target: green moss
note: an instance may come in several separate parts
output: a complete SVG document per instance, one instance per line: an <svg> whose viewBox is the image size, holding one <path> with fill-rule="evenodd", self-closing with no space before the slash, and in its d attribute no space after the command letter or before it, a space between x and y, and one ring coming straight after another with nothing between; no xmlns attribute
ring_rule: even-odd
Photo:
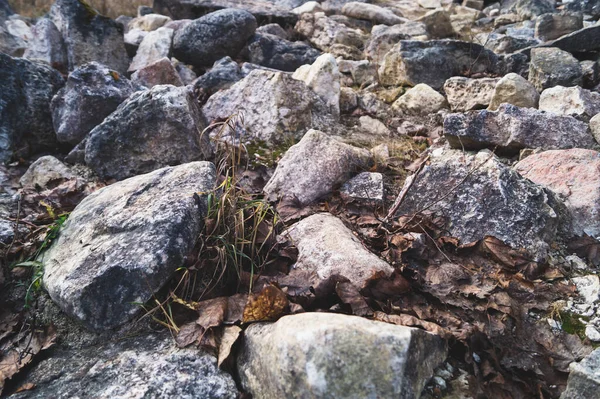
<svg viewBox="0 0 600 399"><path fill-rule="evenodd" d="M274 146L273 145L269 146L266 142L260 140L256 140L246 145L246 149L249 163L251 167L255 168L259 166L265 166L269 168L275 167L281 158L290 147L295 144L295 140L292 138L288 138L279 144Z"/></svg>
<svg viewBox="0 0 600 399"><path fill-rule="evenodd" d="M562 330L569 334L577 335L581 339L585 341L586 337L585 333L586 325L583 321L589 321L589 317L581 316L570 313L565 311L560 311L560 320L562 324Z"/></svg>

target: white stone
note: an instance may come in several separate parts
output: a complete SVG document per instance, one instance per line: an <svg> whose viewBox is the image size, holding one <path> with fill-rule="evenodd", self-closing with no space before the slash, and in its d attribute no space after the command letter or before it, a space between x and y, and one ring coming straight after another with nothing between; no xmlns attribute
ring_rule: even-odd
<svg viewBox="0 0 600 399"><path fill-rule="evenodd" d="M341 77L337 63L333 55L326 53L318 57L312 65L303 65L294 72L292 76L294 79L301 80L319 96L326 103L334 117L338 118L340 114L340 108L339 104L340 96L340 77Z"/></svg>
<svg viewBox="0 0 600 399"><path fill-rule="evenodd" d="M359 117L359 122L362 129L371 134L385 136L390 136L391 132L384 123L377 119L371 117L367 115Z"/></svg>
<svg viewBox="0 0 600 399"><path fill-rule="evenodd" d="M488 110L497 110L501 103L508 103L519 107L536 108L538 107L539 95L534 86L526 79L515 73L509 73L499 80L494 90Z"/></svg>
<svg viewBox="0 0 600 399"><path fill-rule="evenodd" d="M539 109L545 111L561 115L567 115L576 117L584 120L588 120L600 112L600 94L598 93L583 89L579 86L571 87L556 86L544 90L541 94L539 101Z"/></svg>
<svg viewBox="0 0 600 399"><path fill-rule="evenodd" d="M322 12L323 10L321 7L320 3L319 3L315 1L309 1L298 7L292 10L291 12L295 14L300 15L304 13L311 13Z"/></svg>
<svg viewBox="0 0 600 399"><path fill-rule="evenodd" d="M587 304L591 304L599 300L600 288L600 281L597 275L588 275L581 277L576 277L572 279L573 282L576 286L578 291L582 298Z"/></svg>
<svg viewBox="0 0 600 399"><path fill-rule="evenodd" d="M129 72L133 72L152 64L161 59L169 56L174 32L174 29L164 28L159 28L145 36L141 43L133 60L128 70Z"/></svg>
<svg viewBox="0 0 600 399"><path fill-rule="evenodd" d="M404 113L411 115L425 115L435 113L445 108L448 108L448 104L444 96L426 84L421 83L410 89L393 103L392 107Z"/></svg>

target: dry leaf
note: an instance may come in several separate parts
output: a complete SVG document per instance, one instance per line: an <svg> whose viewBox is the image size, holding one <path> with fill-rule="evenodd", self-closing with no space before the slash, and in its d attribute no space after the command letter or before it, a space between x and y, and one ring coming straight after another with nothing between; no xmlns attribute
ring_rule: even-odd
<svg viewBox="0 0 600 399"><path fill-rule="evenodd" d="M13 393L25 392L23 391L33 390L36 386L35 384L31 383L26 383L22 385Z"/></svg>
<svg viewBox="0 0 600 399"><path fill-rule="evenodd" d="M207 331L209 328L220 326L223 322L227 314L228 302L227 297L221 297L217 298L211 299L198 303L197 310L199 314L199 318L195 322Z"/></svg>
<svg viewBox="0 0 600 399"><path fill-rule="evenodd" d="M244 310L243 317L243 323L246 323L260 321L273 321L283 315L288 305L288 300L286 295L277 287L273 285L269 285L262 290L259 294L249 297L248 302Z"/></svg>
<svg viewBox="0 0 600 399"><path fill-rule="evenodd" d="M358 288L353 285L350 281L337 282L335 289L338 296L343 303L350 306L354 315L361 316L371 316L373 312L362 295L359 292Z"/></svg>
<svg viewBox="0 0 600 399"><path fill-rule="evenodd" d="M232 348L239 338L242 331L241 327L235 326L229 326L224 328L221 338L219 347L218 360L218 367L221 368L224 363L228 361L231 357Z"/></svg>
<svg viewBox="0 0 600 399"><path fill-rule="evenodd" d="M179 331L175 339L177 346L181 348L188 346L195 342L200 338L204 331L202 327L195 322L191 322L182 326Z"/></svg>
<svg viewBox="0 0 600 399"><path fill-rule="evenodd" d="M380 321L398 325L413 327L420 327L430 332L440 336L446 339L451 337L452 335L449 331L434 323L422 320L410 315L404 314L395 314L391 315L380 312L375 312L374 319Z"/></svg>

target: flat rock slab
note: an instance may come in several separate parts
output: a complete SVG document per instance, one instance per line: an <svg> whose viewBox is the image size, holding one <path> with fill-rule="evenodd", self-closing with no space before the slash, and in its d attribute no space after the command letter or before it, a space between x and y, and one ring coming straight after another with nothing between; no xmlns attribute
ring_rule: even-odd
<svg viewBox="0 0 600 399"><path fill-rule="evenodd" d="M24 383L36 384L34 389L10 396L17 399L94 397L104 399L115 398L178 398L235 399L238 394L233 378L217 368L217 358L196 349L180 349L176 347L171 336L167 334L139 336L107 343L100 346L54 353L52 357L39 363L26 377Z"/></svg>
<svg viewBox="0 0 600 399"><path fill-rule="evenodd" d="M193 247L198 237L206 210L205 199L198 203L194 198L194 193L200 193L200 198L205 198L205 193L215 188L215 166L208 162L194 162L174 167L169 167L121 181L97 191L83 200L70 215L61 232L59 238L44 256L45 271L43 281L51 297L66 313L82 322L87 327L94 330L105 330L125 323L141 310L139 303L144 303L167 282L172 273L182 265L185 257Z"/></svg>
<svg viewBox="0 0 600 399"><path fill-rule="evenodd" d="M341 399L384 398L418 398L426 382L431 376L434 370L446 357L445 343L441 338L422 330L379 322L353 316L328 313L305 313L286 317L273 324L265 323L253 324L244 332L244 340L237 363L242 386L256 398L320 398Z"/></svg>

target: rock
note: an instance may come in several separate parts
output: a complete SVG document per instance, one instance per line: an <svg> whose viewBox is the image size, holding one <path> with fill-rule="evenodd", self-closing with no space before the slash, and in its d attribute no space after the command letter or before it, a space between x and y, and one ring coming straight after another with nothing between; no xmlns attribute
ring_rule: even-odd
<svg viewBox="0 0 600 399"><path fill-rule="evenodd" d="M576 58L567 52L556 48L535 48L531 50L531 58L529 70L529 80L536 88L540 92L547 88L559 85L568 87L573 86L582 85L582 77L583 73L580 65Z"/></svg>
<svg viewBox="0 0 600 399"><path fill-rule="evenodd" d="M567 387L560 397L562 399L570 399L591 398L595 397L600 389L600 348L595 350L579 363L573 362L570 366L570 373L568 378Z"/></svg>
<svg viewBox="0 0 600 399"><path fill-rule="evenodd" d="M274 35L268 34L255 34L248 42L246 50L248 54L249 61L256 64L284 71L293 72L302 65L312 64L321 53L307 44L302 42L292 42Z"/></svg>
<svg viewBox="0 0 600 399"><path fill-rule="evenodd" d="M503 153L514 154L524 148L540 148L544 150L576 148L595 148L596 145L587 124L569 116L560 116L529 108L522 108L507 104L502 104L497 111L473 111L462 114L451 114L446 116L444 120L444 134L452 148L463 148L469 150L476 150L484 148L496 148Z"/></svg>
<svg viewBox="0 0 600 399"><path fill-rule="evenodd" d="M238 64L229 57L224 57L223 59L216 61L210 70L198 78L194 83L194 89L198 92L203 91L204 95L209 96L222 89L226 89L230 87L235 83L244 78L244 76Z"/></svg>
<svg viewBox="0 0 600 399"><path fill-rule="evenodd" d="M455 76L463 76L467 70L473 74L493 71L498 57L492 52L477 44L453 40L407 41L398 42L385 56L379 70L380 82L385 85L415 85L421 83L427 84L434 89L440 89L448 78Z"/></svg>
<svg viewBox="0 0 600 399"><path fill-rule="evenodd" d="M454 77L447 80L444 85L444 90L449 104L452 111L466 111L487 108L491 101L494 94L495 87L499 80L494 78L489 78L471 79L463 77Z"/></svg>
<svg viewBox="0 0 600 399"><path fill-rule="evenodd" d="M426 84L421 83L410 89L393 103L392 107L400 111L405 114L412 115L426 115L438 112L442 109L448 108L448 104L444 96Z"/></svg>
<svg viewBox="0 0 600 399"><path fill-rule="evenodd" d="M428 38L426 25L421 22L415 22L412 21L401 24L392 26L380 25L373 26L370 37L365 48L365 53L367 58L378 64L382 61L384 57L392 48L396 44L401 40L408 40L422 38Z"/></svg>
<svg viewBox="0 0 600 399"><path fill-rule="evenodd" d="M14 14L14 12L11 7L7 0L0 0L0 25L2 25L10 16Z"/></svg>
<svg viewBox="0 0 600 399"><path fill-rule="evenodd" d="M510 54L523 49L539 45L541 40L530 38L524 38L511 36L504 34L500 34L496 32L491 32L493 33L478 35L477 37L477 41L485 44L485 48L492 50L495 54Z"/></svg>
<svg viewBox="0 0 600 399"><path fill-rule="evenodd" d="M287 31L282 28L279 24L275 23L271 23L266 25L260 26L256 29L255 34L268 34L273 35L286 40L290 40L290 36Z"/></svg>
<svg viewBox="0 0 600 399"><path fill-rule="evenodd" d="M64 163L52 156L43 156L32 163L20 180L21 187L32 188L40 191L53 188L65 181L77 177Z"/></svg>
<svg viewBox="0 0 600 399"><path fill-rule="evenodd" d="M88 134L85 149L85 162L100 177L106 179L112 178L119 180L158 169L168 165L176 165L193 161L210 159L213 155L208 136L200 134L204 127L200 110L190 88L167 85L158 85L147 91L135 93L114 112Z"/></svg>
<svg viewBox="0 0 600 399"><path fill-rule="evenodd" d="M69 75L65 87L58 92L51 102L52 120L58 141L72 145L79 143L92 129L98 125L135 91L134 85L127 79L115 71L93 61L76 69Z"/></svg>
<svg viewBox="0 0 600 399"><path fill-rule="evenodd" d="M144 31L139 29L132 29L124 35L124 40L127 52L129 56L133 58L136 54L139 47L143 40L148 34L149 32Z"/></svg>
<svg viewBox="0 0 600 399"><path fill-rule="evenodd" d="M138 70L131 76L133 82L146 87L151 88L157 85L165 85L182 86L184 85L176 69L168 58L163 58Z"/></svg>
<svg viewBox="0 0 600 399"><path fill-rule="evenodd" d="M564 12L563 13L543 14L536 19L535 32L535 37L543 41L547 41L559 38L560 37L583 28L583 17L582 13Z"/></svg>
<svg viewBox="0 0 600 399"><path fill-rule="evenodd" d="M487 236L494 236L514 248L524 248L537 260L543 260L546 256L549 246L556 238L559 233L569 231L569 222L564 207L551 192L522 177L504 164L489 151L482 151L476 154L465 153L461 150L437 149L430 154L430 164L424 167L415 179L396 215L412 215L416 212L423 209L442 218L445 222L444 228L448 235L458 238L461 244L473 243Z"/></svg>
<svg viewBox="0 0 600 399"><path fill-rule="evenodd" d="M305 65L297 69L292 76L294 79L302 81L310 88L324 101L333 117L337 119L340 114L339 100L340 94L340 74L336 60L331 54L323 54L317 58L312 65Z"/></svg>
<svg viewBox="0 0 600 399"><path fill-rule="evenodd" d="M381 119L389 118L392 113L392 107L380 100L374 93L368 92L361 92L357 97L358 106L369 114Z"/></svg>
<svg viewBox="0 0 600 399"><path fill-rule="evenodd" d="M308 204L329 193L333 190L335 185L345 182L356 171L368 168L372 160L371 154L367 150L354 147L344 143L321 132L312 129L307 132L299 143L291 147L285 154L279 163L272 177L264 188L265 193L271 202L285 197L294 198L304 205Z"/></svg>
<svg viewBox="0 0 600 399"><path fill-rule="evenodd" d="M184 85L192 85L197 78L198 77L191 67L187 65L180 62L173 57L170 61L179 76L179 78Z"/></svg>
<svg viewBox="0 0 600 399"><path fill-rule="evenodd" d="M28 59L44 61L54 68L64 73L68 72L68 64L67 51L61 34L53 22L49 19L42 18L38 21L32 30L32 38L29 42L29 46L25 51L23 57Z"/></svg>
<svg viewBox="0 0 600 399"><path fill-rule="evenodd" d="M343 60L341 59L337 61L339 70L343 75L351 74L351 84L364 87L378 82L378 78L376 65L366 60L355 61L353 60Z"/></svg>
<svg viewBox="0 0 600 399"><path fill-rule="evenodd" d="M358 98L356 92L351 88L345 87L341 87L340 92L340 112L343 114L349 114L357 108L358 104ZM599 131L599 136L600 138L600 125L598 129Z"/></svg>
<svg viewBox="0 0 600 399"><path fill-rule="evenodd" d="M600 83L600 66L597 61L585 60L580 62L583 74L583 87L587 89L593 88Z"/></svg>
<svg viewBox="0 0 600 399"><path fill-rule="evenodd" d="M428 12L422 17L417 20L425 25L428 36L432 38L441 39L454 36L455 32L448 11L440 8Z"/></svg>
<svg viewBox="0 0 600 399"><path fill-rule="evenodd" d="M499 80L496 85L488 109L493 110L497 110L501 103L507 103L520 107L529 108L537 108L539 101L539 95L535 87L527 80L515 73L509 73Z"/></svg>
<svg viewBox="0 0 600 399"><path fill-rule="evenodd" d="M352 200L361 202L365 202L369 204L383 204L384 198L384 187L383 176L381 173L363 172L354 177L346 182L340 190L340 195L347 200Z"/></svg>
<svg viewBox="0 0 600 399"><path fill-rule="evenodd" d="M597 115L590 119L590 123L589 124L591 132L596 142L600 144L600 115Z"/></svg>
<svg viewBox="0 0 600 399"><path fill-rule="evenodd" d="M203 112L207 122L226 119L235 114L242 115L249 137L257 139L270 143L283 143L291 138L301 138L308 129L312 128L330 131L335 128L336 121L325 102L302 82L294 79L288 74L263 70L253 70L250 74L227 90L221 91L211 96L203 108Z"/></svg>
<svg viewBox="0 0 600 399"><path fill-rule="evenodd" d="M582 12L586 14L589 14L596 18L600 16L600 3L596 0L576 0L569 2L565 3L565 9L570 11L577 12Z"/></svg>
<svg viewBox="0 0 600 399"><path fill-rule="evenodd" d="M346 3L342 8L342 13L347 16L352 18L368 20L376 24L393 25L400 24L406 21L405 19L395 14L392 10L375 5L356 1Z"/></svg>
<svg viewBox="0 0 600 399"><path fill-rule="evenodd" d="M10 34L18 38L23 40L28 43L32 37L32 33L31 29L28 24L24 21L19 19L10 19L4 23L5 28L7 29Z"/></svg>
<svg viewBox="0 0 600 399"><path fill-rule="evenodd" d="M546 45L556 47L571 53L593 53L600 50L600 25L596 24L563 36L553 41L548 42Z"/></svg>
<svg viewBox="0 0 600 399"><path fill-rule="evenodd" d="M587 324L585 330L585 334L588 339L592 341L596 342L600 341L600 332L597 328L590 324Z"/></svg>
<svg viewBox="0 0 600 399"><path fill-rule="evenodd" d="M515 170L528 179L551 190L560 196L573 217L573 231L580 236L584 233L594 237L600 236L600 175L598 171L600 167L600 153L592 150L578 149L570 149L568 150L559 150L547 151L531 155L521 161L515 166Z"/></svg>
<svg viewBox="0 0 600 399"><path fill-rule="evenodd" d="M463 0L462 5L464 7L466 7L478 10L483 10L484 6L484 0Z"/></svg>
<svg viewBox="0 0 600 399"><path fill-rule="evenodd" d="M198 18L181 30L177 31L173 39L173 54L180 61L197 66L210 66L216 61L226 56L234 57L241 51L247 41L255 32L257 25L256 19L249 12L238 9L229 9L214 12Z"/></svg>
<svg viewBox="0 0 600 399"><path fill-rule="evenodd" d="M592 304L600 300L600 278L596 275L591 274L586 276L571 278L576 287L579 294L582 298L586 304Z"/></svg>
<svg viewBox="0 0 600 399"><path fill-rule="evenodd" d="M138 17L142 17L146 15L153 14L154 14L154 9L153 11L152 7L145 5L140 5L139 7L138 5L137 13Z"/></svg>
<svg viewBox="0 0 600 399"><path fill-rule="evenodd" d="M428 9L433 9L440 8L442 5L441 0L417 0L418 4L422 7Z"/></svg>
<svg viewBox="0 0 600 399"><path fill-rule="evenodd" d="M600 112L600 94L598 93L583 89L579 86L571 87L556 86L544 90L541 94L539 102L539 109L545 111L551 112L560 115L567 115L575 117L581 120L588 121L592 117Z"/></svg>
<svg viewBox="0 0 600 399"><path fill-rule="evenodd" d="M208 399L235 399L238 394L233 377L218 369L216 358L202 351L192 348L178 349L169 334L144 334L130 337L119 337L109 342L96 346L68 350L54 351L51 357L43 360L33 368L26 378L27 383L35 385L35 389L13 395L18 399L48 397L86 397L91 391L96 398L123 397L137 398L148 397L172 397L185 398L200 397Z"/></svg>
<svg viewBox="0 0 600 399"><path fill-rule="evenodd" d="M28 48L28 44L26 41L11 34L5 29L4 25L0 23L0 52L4 53L7 55L15 57L21 57Z"/></svg>
<svg viewBox="0 0 600 399"><path fill-rule="evenodd" d="M138 29L149 32L154 31L162 27L167 23L173 21L169 17L159 14L151 13L133 19L128 25L128 30L134 29Z"/></svg>
<svg viewBox="0 0 600 399"><path fill-rule="evenodd" d="M551 13L555 12L555 0L517 0L515 6L517 13L522 19L527 20L539 16L543 14Z"/></svg>
<svg viewBox="0 0 600 399"><path fill-rule="evenodd" d="M146 67L170 55L174 32L172 29L162 27L149 33L144 37L128 70L128 72L133 72Z"/></svg>
<svg viewBox="0 0 600 399"><path fill-rule="evenodd" d="M86 197L70 215L58 238L44 256L44 285L55 303L66 313L91 330L105 330L124 324L142 310L136 303L144 303L167 282L172 273L183 264L185 258L194 246L201 228L206 211L206 195L200 194L202 199L199 203L194 199L194 194L207 192L214 188L216 177L214 165L207 162L194 162L183 165L163 168L147 174L136 176L101 189Z"/></svg>
<svg viewBox="0 0 600 399"><path fill-rule="evenodd" d="M435 369L446 357L446 348L442 339L425 331L341 314L306 313L284 317L274 324L260 323L251 325L244 333L244 341L238 359L237 367L243 387L256 398L302 398L307 397L354 398L417 398Z"/></svg>
<svg viewBox="0 0 600 399"><path fill-rule="evenodd" d="M0 92L0 162L8 162L14 157L27 156L38 151L54 149L57 144L49 105L52 97L64 85L64 80L58 72L43 62L31 61L20 58L13 58L0 52L0 81L2 85Z"/></svg>
<svg viewBox="0 0 600 399"><path fill-rule="evenodd" d="M121 73L126 73L129 62L123 39L123 30L121 26L111 19L103 16L84 2L77 0L56 0L50 11L50 17L62 35L66 45L70 71L80 66L93 61L98 62Z"/></svg>
<svg viewBox="0 0 600 399"><path fill-rule="evenodd" d="M367 115L359 117L359 122L362 129L370 134L374 135L378 135L382 136L389 137L391 133L385 124L378 120Z"/></svg>

